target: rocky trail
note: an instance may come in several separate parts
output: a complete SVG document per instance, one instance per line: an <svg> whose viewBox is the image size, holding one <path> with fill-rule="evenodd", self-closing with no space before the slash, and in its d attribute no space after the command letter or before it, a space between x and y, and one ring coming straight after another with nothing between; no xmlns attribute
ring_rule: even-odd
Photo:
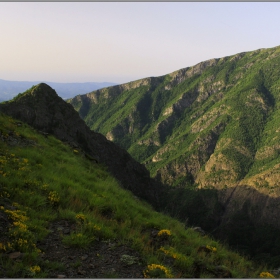
<svg viewBox="0 0 280 280"><path fill-rule="evenodd" d="M141 263L140 256L134 251L126 246L118 244L117 240L105 241L96 241L94 245L85 249L76 249L63 245L62 240L62 234L70 234L71 231L75 229L75 225L65 220L61 220L52 224L49 228L51 232L44 241L42 241L38 247L43 251L42 257L50 261L60 262L63 266L61 270L51 272L49 276L53 278L109 278L113 277L122 278L143 278L143 273L144 267Z"/></svg>
<svg viewBox="0 0 280 280"><path fill-rule="evenodd" d="M143 278L143 271L145 268L138 253L127 246L121 244L116 240L105 240L107 241L96 240L93 245L87 248L75 248L67 246L62 243L62 235L68 235L75 230L75 223L65 220L61 220L50 223L49 230L50 232L45 239L37 243L37 246L41 251L38 262L43 262L52 263L48 271L48 278ZM5 256L16 262L20 262L25 255L19 252L9 252ZM6 273L1 267L1 274L5 278ZM7 226L6 222L2 220L3 225Z"/></svg>

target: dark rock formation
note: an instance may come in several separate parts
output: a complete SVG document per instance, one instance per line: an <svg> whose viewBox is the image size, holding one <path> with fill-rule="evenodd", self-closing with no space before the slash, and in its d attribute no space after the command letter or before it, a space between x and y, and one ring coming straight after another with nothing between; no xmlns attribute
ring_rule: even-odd
<svg viewBox="0 0 280 280"><path fill-rule="evenodd" d="M53 89L46 84L41 83L15 98L11 101L0 104L0 111L30 125L45 135L52 134L62 141L67 143L73 147L82 149L88 157L92 158L96 161L104 164L115 178L117 178L123 187L131 191L136 195L147 200L155 206L158 198L160 186L150 178L149 173L145 167L133 159L125 150L108 140L101 134L91 131L72 106L59 97Z"/></svg>

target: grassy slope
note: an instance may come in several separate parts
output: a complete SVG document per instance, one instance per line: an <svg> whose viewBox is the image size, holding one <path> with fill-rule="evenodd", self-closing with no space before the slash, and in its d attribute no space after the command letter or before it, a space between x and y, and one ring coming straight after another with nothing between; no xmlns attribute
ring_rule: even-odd
<svg viewBox="0 0 280 280"><path fill-rule="evenodd" d="M209 237L200 235L190 228L185 229L183 224L169 217L153 211L150 206L136 198L130 193L120 188L115 179L110 176L102 166L89 162L80 151L73 150L52 136L45 137L24 124L18 126L16 121L1 114L0 119L0 194L0 217L9 220L9 227L0 234L0 277L48 277L50 271L56 269L56 265L38 257L42 253L37 247L37 242L44 239L48 235L47 225L55 220L68 219L79 225L78 232L63 236L63 241L66 245L80 247L94 246L94 243L102 240L117 239L119 243L129 244L132 248L140 252L145 265L159 264L169 268L168 275L164 273L164 268L158 269L163 277L171 276L194 277L196 269L201 266L201 277L214 277L211 273L217 266L223 270L231 272L233 277L257 277L262 269L257 268L249 261L237 254L229 251L223 246ZM21 259L15 260L6 258L6 253L17 251L27 254ZM150 232L154 230L166 229L167 234L164 239L157 235L152 243ZM13 146L7 145L7 141L19 142ZM154 272L152 266L149 271L145 271L147 276ZM207 252L203 251L204 246L210 246ZM171 236L167 235L170 230Z"/></svg>

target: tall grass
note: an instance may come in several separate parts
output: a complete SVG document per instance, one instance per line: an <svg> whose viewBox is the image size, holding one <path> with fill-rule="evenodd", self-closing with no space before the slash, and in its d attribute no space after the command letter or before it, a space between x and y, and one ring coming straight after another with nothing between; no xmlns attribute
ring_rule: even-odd
<svg viewBox="0 0 280 280"><path fill-rule="evenodd" d="M122 244L126 244L140 253L146 265L150 265L144 275L164 275L164 271L170 273L175 277L194 277L194 271L198 262L205 268L220 265L226 266L235 277L257 277L262 269L255 267L253 263L235 253L231 252L217 242L207 237L202 237L191 229L186 230L184 225L176 220L155 211L147 203L140 200L131 193L121 188L113 177L107 172L105 167L91 162L86 159L81 151L76 151L51 136L46 138L24 124L20 126L16 126L16 121L0 114L0 134L12 133L15 138L25 137L34 141L32 145L28 146L19 145L11 146L0 140L0 189L1 195L0 199L1 213L10 219L10 230L0 238L1 249L3 253L12 252L16 250L26 253L27 258L14 263L0 255L0 266L4 269L9 269L8 277L48 277L49 262L41 261L36 257L41 253L36 244L48 235L47 227L53 221L65 219L76 224L76 231L67 236L63 236L63 244L80 248L87 248L102 240L115 239ZM199 250L204 246L215 247L215 251L206 253ZM164 237L158 234L159 230L165 230L171 234Z"/></svg>

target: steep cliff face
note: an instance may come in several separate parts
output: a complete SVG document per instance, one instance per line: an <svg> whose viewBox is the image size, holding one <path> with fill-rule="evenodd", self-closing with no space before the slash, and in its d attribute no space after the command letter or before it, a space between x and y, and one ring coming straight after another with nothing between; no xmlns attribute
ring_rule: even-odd
<svg viewBox="0 0 280 280"><path fill-rule="evenodd" d="M153 202L153 205L156 205L159 189L158 184L151 179L147 170L143 165L137 162L124 150L105 138L105 136L90 130L72 106L59 97L53 89L46 84L42 83L19 95L11 101L0 104L0 110L6 114L11 116L28 124L40 131L46 134L51 134L75 148L79 148L84 151L87 157L95 161L108 167L108 169L121 183L124 188L133 191L134 194Z"/></svg>

